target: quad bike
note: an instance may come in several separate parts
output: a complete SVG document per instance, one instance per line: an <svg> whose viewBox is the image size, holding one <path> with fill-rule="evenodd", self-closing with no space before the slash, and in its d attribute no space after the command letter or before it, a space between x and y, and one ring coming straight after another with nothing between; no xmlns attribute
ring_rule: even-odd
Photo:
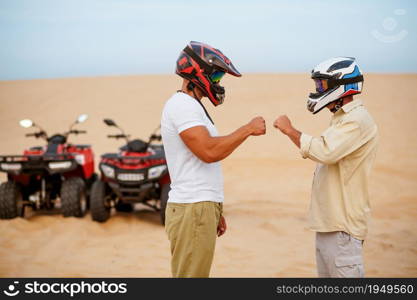
<svg viewBox="0 0 417 300"><path fill-rule="evenodd" d="M139 139L129 140L129 136L111 119L104 119L104 123L108 126L112 126L118 128L122 133L114 135L108 135L108 138L123 139L127 142L125 145L119 148L120 153L108 153L101 156L99 167L102 176L92 185L90 207L92 219L99 222L104 222L109 219L112 206L119 211L133 211L133 204L137 203L141 203L155 210L160 212L161 221L163 225L165 221L165 210L168 198L168 194L170 189L170 179L167 167L163 146L159 144L153 144L152 141L161 141L161 136L153 133L150 137L147 143Z"/></svg>
<svg viewBox="0 0 417 300"><path fill-rule="evenodd" d="M24 217L26 205L35 210L51 210L60 206L61 211L64 216L70 216L81 217L85 215L88 205L88 191L97 176L94 172L94 156L90 145L75 145L67 143L68 135L86 133L86 131L72 129L76 124L84 122L89 116L83 114L71 125L69 131L62 134L56 134L49 137L43 129L29 119L20 120L20 125L25 128L36 127L39 131L25 135L29 137L41 138L47 141L47 145L34 147L24 151L23 155L14 155L0 156L0 171L7 173L8 181L0 184L0 219L10 219L19 216Z"/></svg>

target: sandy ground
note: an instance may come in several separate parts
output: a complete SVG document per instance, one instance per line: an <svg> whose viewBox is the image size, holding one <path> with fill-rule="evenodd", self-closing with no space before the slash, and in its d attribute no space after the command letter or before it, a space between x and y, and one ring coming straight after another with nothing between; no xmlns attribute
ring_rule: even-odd
<svg viewBox="0 0 417 300"><path fill-rule="evenodd" d="M228 233L219 239L212 270L212 277L315 277L314 234L305 228L314 163L301 158L296 148L272 128L272 122L278 114L287 113L300 130L317 135L329 124L330 112L324 111L314 117L305 109L305 97L314 86L307 74L250 74L240 78L225 78L224 84L227 88L227 98L225 104L215 109L208 104L220 132L226 134L258 115L264 116L268 123L267 136L251 138L239 149L223 162L225 181L225 213L229 226ZM140 210L132 214L117 213L105 225L92 222L89 214L82 219L64 218L59 215L37 214L27 219L0 220L0 276L98 276L165 277L170 275L169 262L169 244L157 214L146 210ZM161 110L165 101L180 85L180 81L175 75L159 75L0 82L0 154L19 154L25 148L42 142L23 137L29 130L17 126L21 118L31 118L49 131L64 131L80 112L90 114L90 119L78 128L89 130L87 135L72 138L73 142L92 143L98 162L99 154L116 150L120 143L107 139L106 134L116 132L104 126L101 120L105 117L112 117L131 135L145 138L159 123ZM416 133L417 91L417 75L382 75L370 74L366 76L365 92L361 97L379 125L381 138L380 147L371 182L370 192L372 198L373 216L364 250L367 276L392 277L417 276L417 137Z"/></svg>

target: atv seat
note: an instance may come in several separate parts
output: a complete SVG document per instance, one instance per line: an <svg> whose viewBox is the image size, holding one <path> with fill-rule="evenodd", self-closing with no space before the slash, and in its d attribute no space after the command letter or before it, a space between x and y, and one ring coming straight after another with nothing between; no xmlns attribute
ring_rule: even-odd
<svg viewBox="0 0 417 300"><path fill-rule="evenodd" d="M39 146L33 146L35 147L30 147L29 150L34 151L42 151L43 149L43 147Z"/></svg>
<svg viewBox="0 0 417 300"><path fill-rule="evenodd" d="M141 140L137 139L130 141L125 145L119 148L122 151L127 151L131 152L142 153L147 151L148 145L147 143Z"/></svg>

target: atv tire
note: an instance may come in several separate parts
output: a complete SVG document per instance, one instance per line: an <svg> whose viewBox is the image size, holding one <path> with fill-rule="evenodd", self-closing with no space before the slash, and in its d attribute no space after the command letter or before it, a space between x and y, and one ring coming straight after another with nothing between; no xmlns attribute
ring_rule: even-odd
<svg viewBox="0 0 417 300"><path fill-rule="evenodd" d="M93 220L99 222L104 222L108 220L110 216L110 211L111 207L108 205L106 205L106 183L100 180L98 180L93 183L91 190L90 197L90 207L91 215Z"/></svg>
<svg viewBox="0 0 417 300"><path fill-rule="evenodd" d="M162 225L165 225L165 214L168 198L168 194L170 190L170 185L169 183L167 184L163 184L161 188L160 205L160 213L161 221Z"/></svg>
<svg viewBox="0 0 417 300"><path fill-rule="evenodd" d="M19 202L21 202L21 193L17 184L11 181L1 183L0 188L0 219L12 219L16 217L20 214L18 206Z"/></svg>
<svg viewBox="0 0 417 300"><path fill-rule="evenodd" d="M67 179L62 182L61 193L61 199L62 205L61 207L64 217L69 217L73 216L78 217L83 217L87 210L87 200L86 189L85 184L82 178L78 177L72 177Z"/></svg>

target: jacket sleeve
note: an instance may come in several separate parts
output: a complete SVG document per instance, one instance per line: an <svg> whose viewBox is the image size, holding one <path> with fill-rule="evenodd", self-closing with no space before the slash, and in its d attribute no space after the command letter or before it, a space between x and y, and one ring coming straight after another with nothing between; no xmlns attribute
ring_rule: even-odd
<svg viewBox="0 0 417 300"><path fill-rule="evenodd" d="M351 122L339 123L330 127L319 137L313 137L307 134L302 133L300 141L300 150L303 158L309 158L317 162L325 164L334 164L363 145L361 141L361 130L357 122L349 121Z"/></svg>

